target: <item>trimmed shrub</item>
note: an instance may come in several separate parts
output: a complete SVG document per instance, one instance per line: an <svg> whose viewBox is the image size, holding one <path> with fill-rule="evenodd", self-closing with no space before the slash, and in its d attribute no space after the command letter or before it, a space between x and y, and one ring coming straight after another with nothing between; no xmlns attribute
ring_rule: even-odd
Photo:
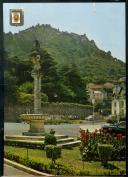
<svg viewBox="0 0 128 177"><path fill-rule="evenodd" d="M111 118L107 119L107 123L112 124L116 123L118 121L115 119L109 119Z"/></svg>
<svg viewBox="0 0 128 177"><path fill-rule="evenodd" d="M29 148L32 149L44 149L44 143L38 143L34 142L36 143L32 142L23 142L12 140L14 141L4 140L4 145L10 146L23 147Z"/></svg>
<svg viewBox="0 0 128 177"><path fill-rule="evenodd" d="M59 147L52 145L47 145L45 149L46 149L46 154L47 158L53 159L52 160L52 162L55 163L55 160L61 157L61 147Z"/></svg>
<svg viewBox="0 0 128 177"><path fill-rule="evenodd" d="M98 143L98 154L102 164L104 165L102 166L107 166L108 165L108 161L110 158L112 153L113 147L111 144L102 144Z"/></svg>
<svg viewBox="0 0 128 177"><path fill-rule="evenodd" d="M50 134L55 135L55 131L56 130L52 129L50 130Z"/></svg>
<svg viewBox="0 0 128 177"><path fill-rule="evenodd" d="M125 160L126 158L126 146L122 145L123 146L115 145L113 147L111 159L113 160L117 159L115 160Z"/></svg>
<svg viewBox="0 0 128 177"><path fill-rule="evenodd" d="M52 134L46 134L45 137L44 144L47 145L56 145L57 144L57 140L55 136Z"/></svg>

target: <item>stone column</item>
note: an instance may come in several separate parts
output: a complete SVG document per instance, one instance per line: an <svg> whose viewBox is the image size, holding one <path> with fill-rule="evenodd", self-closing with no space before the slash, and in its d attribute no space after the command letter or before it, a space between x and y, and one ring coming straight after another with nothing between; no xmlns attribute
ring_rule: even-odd
<svg viewBox="0 0 128 177"><path fill-rule="evenodd" d="M34 83L34 113L37 114L41 113L41 75L35 73L34 75L33 73Z"/></svg>
<svg viewBox="0 0 128 177"><path fill-rule="evenodd" d="M31 76L33 77L34 81L34 114L22 114L21 116L23 121L29 122L30 126L30 128L28 132L25 132L22 134L27 135L36 135L34 136L40 135L44 135L44 120L46 116L47 115L41 114L41 76L42 78L41 71L41 64L40 45L38 41L36 39L35 44L35 48L32 53L31 56L32 58L33 68L31 72Z"/></svg>
<svg viewBox="0 0 128 177"><path fill-rule="evenodd" d="M34 79L34 113L36 114L40 114L41 112L41 70L40 59L40 55L37 55L33 56L33 69L31 74Z"/></svg>

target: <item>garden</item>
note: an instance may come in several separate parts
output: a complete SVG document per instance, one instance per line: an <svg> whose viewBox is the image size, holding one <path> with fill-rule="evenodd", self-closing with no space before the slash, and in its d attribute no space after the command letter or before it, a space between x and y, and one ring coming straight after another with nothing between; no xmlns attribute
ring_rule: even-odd
<svg viewBox="0 0 128 177"><path fill-rule="evenodd" d="M125 137L122 137L122 135L113 135L107 134L100 130L95 130L94 132L90 132L87 130L81 130L80 133L81 145L78 147L73 147L69 149L63 149L56 145L56 140L54 136L54 133L46 136L45 141L45 146L40 149L33 149L29 147L23 148L25 147L17 147L5 145L5 158L9 159L27 166L37 170L55 175L72 175L76 176L76 175L80 176L91 175L125 175L126 168L126 164L125 160L126 160L125 154L126 150L125 142Z"/></svg>

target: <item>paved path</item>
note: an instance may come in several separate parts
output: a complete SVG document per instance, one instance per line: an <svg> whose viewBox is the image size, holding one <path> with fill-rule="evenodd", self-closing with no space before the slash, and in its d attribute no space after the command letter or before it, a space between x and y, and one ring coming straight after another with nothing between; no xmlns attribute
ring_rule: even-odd
<svg viewBox="0 0 128 177"><path fill-rule="evenodd" d="M4 164L4 176L17 176L15 175L22 176L35 176L30 174L15 168L6 164Z"/></svg>

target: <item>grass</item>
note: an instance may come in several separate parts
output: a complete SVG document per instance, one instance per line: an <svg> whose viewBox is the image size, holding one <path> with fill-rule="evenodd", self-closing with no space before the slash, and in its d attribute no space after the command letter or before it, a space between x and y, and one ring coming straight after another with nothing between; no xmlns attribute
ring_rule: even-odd
<svg viewBox="0 0 128 177"><path fill-rule="evenodd" d="M126 170L126 165L125 161L109 161L110 167L113 167L113 169L111 168L107 169L102 166L100 162L93 161L89 162L88 161L83 163L81 160L80 151L79 152L79 147L76 147L71 150L63 149L62 150L62 154L61 158L57 160L58 163L63 164L67 166L71 169L73 169L76 171L80 171L81 175L83 174L81 173L86 171L88 175L120 175L120 172L123 171L125 172ZM41 161L46 163L47 164L51 162L49 158L48 160L46 157L45 151L43 150L28 149L28 155L29 159L33 159L41 162ZM27 149L25 148L13 147L9 146L5 146L5 152L10 152L13 154L18 155L25 158L27 157Z"/></svg>

